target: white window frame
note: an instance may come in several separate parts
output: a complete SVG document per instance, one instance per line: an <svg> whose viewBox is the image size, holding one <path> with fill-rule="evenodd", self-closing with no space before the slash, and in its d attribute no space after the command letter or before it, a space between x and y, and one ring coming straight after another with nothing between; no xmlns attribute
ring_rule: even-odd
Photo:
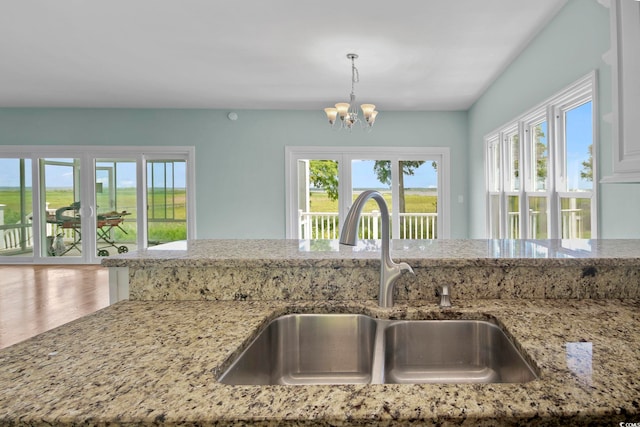
<svg viewBox="0 0 640 427"><path fill-rule="evenodd" d="M492 228L491 222L494 214L498 216L498 230L493 230L498 236L502 235L501 227L503 223L502 204L503 199L502 194L503 189L502 182L502 161L504 156L501 153L500 135L496 134L489 137L485 140L486 150L486 172L485 177L486 181L487 195L486 203L487 207L487 220L486 229L488 233ZM499 200L496 213L493 209L492 198L497 196ZM488 237L492 237L490 233Z"/></svg>
<svg viewBox="0 0 640 427"><path fill-rule="evenodd" d="M338 182L339 202L339 223L342 224L347 213L351 206L351 197L342 196L351 192L351 160L390 160L392 167L392 176L398 176L398 161L425 160L425 159L438 161L438 211L437 232L438 238L450 238L450 149L446 147L336 147L314 146L285 146L285 153L286 239L298 239L298 199L297 182L298 176L297 165L299 160L335 160L339 162ZM392 191L392 212L399 212L399 199L396 191ZM392 235L396 236L400 235L399 220L392 220Z"/></svg>
<svg viewBox="0 0 640 427"><path fill-rule="evenodd" d="M486 135L484 139L485 151L486 210L487 214L486 229L487 237L497 234L502 238L507 238L507 196L516 195L520 197L519 221L519 238L531 238L529 219L529 197L546 197L548 210L547 233L548 238L561 238L561 198L591 198L591 238L599 237L598 226L597 197L598 183L597 171L598 131L597 73L593 71L570 85L555 95L499 128ZM579 192L570 192L566 190L566 147L564 137L564 112L590 101L592 105L592 160L593 186L591 191ZM547 121L547 145L548 155L546 191L536 191L536 166L534 138L529 131L532 126ZM520 135L520 187L518 192L510 191L511 158L508 155L507 137L515 128ZM491 158L493 147L496 143L500 144L500 184L498 189L492 188L495 161ZM491 196L500 195L500 231L492 230L492 221Z"/></svg>
<svg viewBox="0 0 640 427"><path fill-rule="evenodd" d="M550 220L555 209L555 200L553 196L553 191L555 180L555 164L553 155L555 139L552 135L555 131L551 114L551 107L546 105L533 109L520 119L520 131L523 138L523 163L526 170L521 189L522 194L521 217L526 219L521 222L521 238L533 238L531 234L530 214L530 197L543 197L547 199L547 224L546 235L550 237L555 235L554 221ZM536 150L535 139L531 132L532 128L545 122L547 123L547 178L544 192L536 189L537 179Z"/></svg>
<svg viewBox="0 0 640 427"><path fill-rule="evenodd" d="M41 213L40 172L39 163L40 159L70 158L80 159L81 198L85 206L81 208L81 213L86 220L82 221L81 231L84 236L95 236L95 211L93 207L96 203L95 190L95 159L106 158L135 160L137 165L137 230L137 248L147 248L146 177L146 160L185 160L187 164L186 170L187 190L186 200L187 206L187 239L196 239L195 168L195 147L191 146L107 146L103 147L87 146L21 146L9 145L0 147L0 158L24 158L32 161L32 210L34 218L42 218ZM28 256L14 256L0 257L0 264L30 263L47 264L98 264L102 258L96 256L96 239L83 239L83 250L80 257L48 257L42 255L42 241L43 235L39 220L33 222L33 231L34 241L33 254Z"/></svg>

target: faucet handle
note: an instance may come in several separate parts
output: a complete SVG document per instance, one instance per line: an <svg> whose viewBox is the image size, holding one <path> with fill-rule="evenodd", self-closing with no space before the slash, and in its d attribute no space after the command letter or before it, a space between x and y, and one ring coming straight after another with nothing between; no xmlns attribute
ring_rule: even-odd
<svg viewBox="0 0 640 427"><path fill-rule="evenodd" d="M442 308L448 308L452 306L450 296L450 291L449 286L451 285L445 284L443 285L438 287L439 294L440 298L440 301L439 306Z"/></svg>
<svg viewBox="0 0 640 427"><path fill-rule="evenodd" d="M414 275L415 275L415 273L411 266L405 262L402 262L397 264L398 268L399 267L401 272L407 271L408 272Z"/></svg>

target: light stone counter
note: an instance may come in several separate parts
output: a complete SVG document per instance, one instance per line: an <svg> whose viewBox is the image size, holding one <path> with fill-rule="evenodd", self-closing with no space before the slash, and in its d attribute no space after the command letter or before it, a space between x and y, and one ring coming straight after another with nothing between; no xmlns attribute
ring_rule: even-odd
<svg viewBox="0 0 640 427"><path fill-rule="evenodd" d="M0 352L0 425L246 425L407 425L617 425L621 422L640 422L640 328L640 303L636 301L591 300L482 300L458 302L454 310L441 312L431 301L379 310L374 302L356 303L225 301L125 301ZM229 386L215 381L232 357L271 319L288 312L355 312L383 318L497 318L541 371L539 379L523 384L279 386Z"/></svg>
<svg viewBox="0 0 640 427"><path fill-rule="evenodd" d="M620 422L640 422L640 241L395 241L392 256L414 266L415 276L405 274L397 283L397 306L390 310L377 308L379 253L375 244L363 243L357 248L339 247L334 241L184 241L181 248L152 249L105 259L102 264L115 270L116 284L132 298L0 352L0 425L364 425L428 424L445 425L616 425ZM496 318L538 368L540 378L525 384L278 386L233 386L220 384L215 380L230 362L272 318L292 312L326 312L361 313L380 318ZM444 283L453 284L453 310L443 312L435 305L434 286Z"/></svg>
<svg viewBox="0 0 640 427"><path fill-rule="evenodd" d="M111 267L111 293L113 303L122 299L151 300L376 300L378 292L380 250L376 241L362 241L355 247L339 245L336 241L260 240L193 240L103 259L103 265ZM444 284L453 285L452 296L455 300L527 298L640 298L640 240L436 240L428 241L394 240L391 255L395 261L406 261L414 268L415 275L405 274L397 281L395 299L400 301L422 300L433 297L436 288Z"/></svg>
<svg viewBox="0 0 640 427"><path fill-rule="evenodd" d="M176 242L105 258L101 264L111 267L129 266L204 267L221 265L235 267L251 266L288 267L318 265L321 261L324 265L339 266L376 266L380 256L379 240L362 240L354 247L339 245L337 240L226 240L204 239ZM640 256L640 240L624 239L610 240L391 240L391 257L413 262L414 267L430 267L444 264L457 267L473 266L479 263L503 266L514 265L565 265L572 262L587 265L594 261L614 265L635 263Z"/></svg>

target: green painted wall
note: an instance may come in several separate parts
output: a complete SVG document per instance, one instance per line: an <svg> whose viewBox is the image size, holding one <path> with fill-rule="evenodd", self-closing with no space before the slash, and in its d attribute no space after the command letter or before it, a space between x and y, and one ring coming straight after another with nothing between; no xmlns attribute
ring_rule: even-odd
<svg viewBox="0 0 640 427"><path fill-rule="evenodd" d="M0 145L126 145L195 146L196 154L197 233L199 238L285 238L285 200L284 147L288 145L355 146L414 146L419 147L446 146L451 148L452 180L452 237L467 237L466 209L461 208L456 196L465 195L466 175L467 112L381 112L374 129L371 133L355 130L351 133L333 131L329 127L322 111L238 111L238 121L228 121L227 111L215 110L63 109L0 109Z"/></svg>
<svg viewBox="0 0 640 427"><path fill-rule="evenodd" d="M593 70L597 70L599 77L599 88L598 92L600 117L611 111L611 70L601 57L610 49L609 10L594 0L571 0L489 88L469 111L469 205L469 237L476 238L485 237L486 214L484 184L484 152L483 137L487 134L533 107ZM598 188L600 201L599 216L600 238L640 238L640 224L637 220L637 213L640 209L640 186L633 184L599 184ZM611 154L611 125L601 118L599 124L598 173L601 178L610 174L612 169Z"/></svg>

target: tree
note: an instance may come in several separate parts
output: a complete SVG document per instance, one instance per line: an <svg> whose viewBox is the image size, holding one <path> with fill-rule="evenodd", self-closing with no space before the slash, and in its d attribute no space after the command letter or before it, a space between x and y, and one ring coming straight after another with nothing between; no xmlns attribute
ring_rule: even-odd
<svg viewBox="0 0 640 427"><path fill-rule="evenodd" d="M415 174L415 170L419 168L425 161L400 161L400 169L403 171L399 175L398 179L400 211L402 213L406 212L405 201L404 175L412 176ZM374 171L379 181L384 184L391 185L391 161L376 161L374 165ZM433 161L432 165L436 171L437 169L437 162Z"/></svg>
<svg viewBox="0 0 640 427"><path fill-rule="evenodd" d="M536 175L538 180L543 182L546 181L547 176L548 172L547 167L547 145L541 141L545 136L545 135L540 124L535 127L536 154Z"/></svg>
<svg viewBox="0 0 640 427"><path fill-rule="evenodd" d="M583 168L580 174L581 179L588 181L593 181L593 156L592 152L593 148L593 144L590 144L588 148L589 154L588 160L582 162Z"/></svg>
<svg viewBox="0 0 640 427"><path fill-rule="evenodd" d="M310 181L315 188L322 189L326 192L330 200L334 201L338 200L338 162L331 160L309 160ZM401 161L400 163L402 172L398 178L400 208L400 212L406 212L405 205L405 198L404 175L413 176L415 172L425 161ZM391 161L375 161L374 166L374 171L379 181L384 184L391 185ZM437 162L433 161L432 166L437 172Z"/></svg>
<svg viewBox="0 0 640 427"><path fill-rule="evenodd" d="M542 140L545 136L541 124L534 127L535 135L534 135L536 158L536 176L537 180L542 182L546 181L547 173L547 145ZM519 178L520 173L519 166L520 147L519 134L514 135L512 140L513 174L514 178Z"/></svg>
<svg viewBox="0 0 640 427"><path fill-rule="evenodd" d="M338 162L331 160L309 160L310 181L314 187L325 190L330 200L334 201L338 200Z"/></svg>

